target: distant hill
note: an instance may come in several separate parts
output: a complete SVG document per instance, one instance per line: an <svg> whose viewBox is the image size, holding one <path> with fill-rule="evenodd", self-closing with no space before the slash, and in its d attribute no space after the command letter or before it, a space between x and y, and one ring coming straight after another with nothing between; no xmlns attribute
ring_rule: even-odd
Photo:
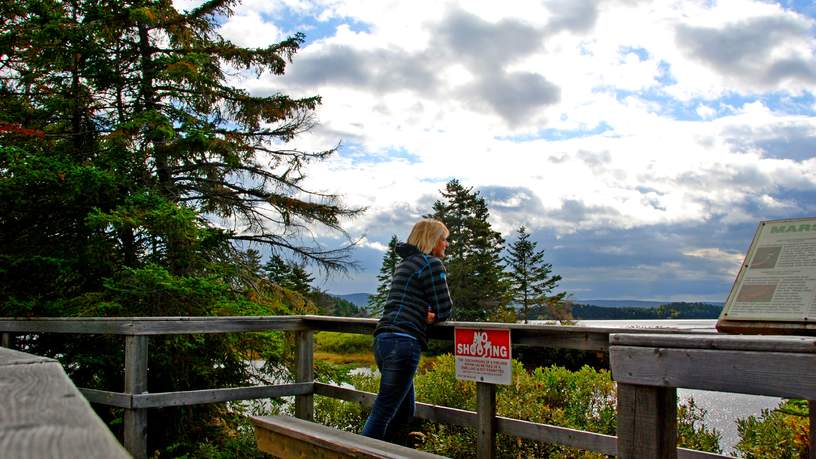
<svg viewBox="0 0 816 459"><path fill-rule="evenodd" d="M663 305L673 303L669 301L654 301L632 300L576 300L572 302L577 304L611 308L620 308L624 307L629 308L655 308ZM722 307L725 303L721 302L713 302L708 301L700 303L713 305Z"/></svg>
<svg viewBox="0 0 816 459"><path fill-rule="evenodd" d="M572 317L579 320L663 320L675 319L717 319L724 306L704 303L695 303L673 302L654 307L603 307L580 304L574 304L571 311Z"/></svg>
<svg viewBox="0 0 816 459"><path fill-rule="evenodd" d="M368 304L369 298L371 295L367 293L354 293L352 294L332 294L332 296L345 300L353 304L358 307L366 307Z"/></svg>

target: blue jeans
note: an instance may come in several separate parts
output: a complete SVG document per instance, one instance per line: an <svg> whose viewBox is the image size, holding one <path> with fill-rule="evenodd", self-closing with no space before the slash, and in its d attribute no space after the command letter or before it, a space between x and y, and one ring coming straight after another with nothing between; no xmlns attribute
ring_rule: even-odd
<svg viewBox="0 0 816 459"><path fill-rule="evenodd" d="M362 434L369 437L390 441L394 441L398 429L413 419L415 406L413 379L417 369L422 348L419 341L410 337L397 335L390 333L382 333L376 336L374 344L375 359L381 375L380 388L371 413L366 422Z"/></svg>

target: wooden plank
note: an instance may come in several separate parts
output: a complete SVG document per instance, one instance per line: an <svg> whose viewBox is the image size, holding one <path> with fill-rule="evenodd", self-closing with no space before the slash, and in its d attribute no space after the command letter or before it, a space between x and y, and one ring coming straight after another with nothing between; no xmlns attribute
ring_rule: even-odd
<svg viewBox="0 0 816 459"><path fill-rule="evenodd" d="M695 450L684 448L677 448L677 458L680 459L733 459L733 456L724 455Z"/></svg>
<svg viewBox="0 0 816 459"><path fill-rule="evenodd" d="M503 417L497 417L497 431L503 433L520 437L531 440L583 449L612 456L617 455L617 437L551 425L537 423Z"/></svg>
<svg viewBox="0 0 816 459"><path fill-rule="evenodd" d="M286 416L274 416L270 417L252 417L256 430L256 436L260 450L278 457L288 458L292 457L311 458L367 458L388 459L395 458L438 459L442 457L437 455L354 434L300 419Z"/></svg>
<svg viewBox="0 0 816 459"><path fill-rule="evenodd" d="M478 427L478 421L477 412L452 408L439 405L435 405L423 403L416 403L415 417L439 423L476 428Z"/></svg>
<svg viewBox="0 0 816 459"><path fill-rule="evenodd" d="M377 394L372 393L349 388L317 382L313 382L314 394L333 398L352 402L359 403L365 407L370 408L373 406Z"/></svg>
<svg viewBox="0 0 816 459"><path fill-rule="evenodd" d="M312 393L312 383L300 383L262 386L212 389L188 391L136 394L132 395L134 408L155 408L175 406L185 406L198 404L219 403L229 401L268 398L276 398L286 396L296 396Z"/></svg>
<svg viewBox="0 0 816 459"><path fill-rule="evenodd" d="M108 334L119 335L158 335L179 334L244 332L278 330L301 330L305 328L302 316L245 316L229 317L132 317L110 318L0 318L0 331L7 332L30 333Z"/></svg>
<svg viewBox="0 0 816 459"><path fill-rule="evenodd" d="M308 329L353 333L372 334L377 319L327 317L319 316L255 316L251 317L133 317L111 318L0 318L0 332L41 333L48 332L59 333L137 335L245 332L275 330L303 330ZM474 322L444 322L429 328L429 336L433 339L452 340L454 327L498 328L512 330L513 345L538 347L567 348L594 351L607 351L609 333L654 333L669 334L683 331L667 328L634 330L627 328L605 328L549 325L509 324Z"/></svg>
<svg viewBox="0 0 816 459"><path fill-rule="evenodd" d="M674 349L620 346L611 346L610 351L610 365L613 379L619 382L652 386L675 387L804 399L816 399L816 355L770 352L730 351L687 349Z"/></svg>
<svg viewBox="0 0 816 459"><path fill-rule="evenodd" d="M761 334L774 335L806 335L811 336L816 335L816 324L812 323L796 322L774 322L762 321L740 320L730 320L722 318L717 323L716 328L719 332L724 333L744 334L753 335Z"/></svg>
<svg viewBox="0 0 816 459"><path fill-rule="evenodd" d="M147 372L148 356L148 336L125 336L125 375L124 390L127 395L140 394L147 392L148 386ZM147 455L147 410L137 408L125 408L124 413L124 446L135 459L145 459Z"/></svg>
<svg viewBox="0 0 816 459"><path fill-rule="evenodd" d="M146 320L139 320L134 323L134 334L149 335L184 334L203 333L208 334L215 333L250 332L276 330L303 330L305 326L301 316L243 316L239 317L175 317L170 320L166 318Z"/></svg>
<svg viewBox="0 0 816 459"><path fill-rule="evenodd" d="M672 459L677 458L676 395L676 388L642 386L618 383L617 410L618 432L617 457L624 459L639 459L643 458Z"/></svg>
<svg viewBox="0 0 816 459"><path fill-rule="evenodd" d="M310 330L296 332L296 382L301 383L307 383L312 385L314 381L313 365L314 343L314 332ZM313 395L309 393L307 394L299 395L295 397L295 415L299 418L311 421L314 417L314 410Z"/></svg>
<svg viewBox="0 0 816 459"><path fill-rule="evenodd" d="M0 318L0 330L15 333L58 333L81 334L103 334L126 335L132 333L132 320L122 318L41 318Z"/></svg>
<svg viewBox="0 0 816 459"><path fill-rule="evenodd" d="M477 382L477 414L478 418L477 437L477 457L480 459L494 459L496 454L496 430L495 426L496 406L496 386L492 384Z"/></svg>
<svg viewBox="0 0 816 459"><path fill-rule="evenodd" d="M337 317L325 316L307 315L302 317L304 324L309 328L314 330L339 332L346 333L372 335L377 324L378 319Z"/></svg>
<svg viewBox="0 0 816 459"><path fill-rule="evenodd" d="M132 408L133 406L132 398L129 394L85 388L79 388L80 393L85 397L88 402L93 403L124 408Z"/></svg>
<svg viewBox="0 0 816 459"><path fill-rule="evenodd" d="M684 334L670 335L648 334L611 334L609 338L610 345L669 348L731 350L769 352L816 353L816 338L797 336L750 336L728 335L690 335Z"/></svg>
<svg viewBox="0 0 816 459"><path fill-rule="evenodd" d="M45 363L56 362L56 360L44 357L34 355L6 348L0 348L0 366L5 366L26 364L39 363Z"/></svg>
<svg viewBox="0 0 816 459"><path fill-rule="evenodd" d="M125 458L129 457L110 431L98 417L67 376L59 363L53 360L31 356L27 359L20 358L17 352L0 348L4 363L0 363L0 443L1 457L17 458L73 457L82 458ZM4 354L12 352L16 354L10 358Z"/></svg>

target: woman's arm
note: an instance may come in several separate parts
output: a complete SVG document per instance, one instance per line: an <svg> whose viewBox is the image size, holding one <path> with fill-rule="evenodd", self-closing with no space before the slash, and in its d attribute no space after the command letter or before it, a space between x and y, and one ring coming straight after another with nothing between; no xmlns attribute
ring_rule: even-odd
<svg viewBox="0 0 816 459"><path fill-rule="evenodd" d="M429 260L430 267L425 285L426 295L429 302L428 323L434 323L447 320L451 317L452 303L447 282L446 274L446 270L441 260L432 256Z"/></svg>

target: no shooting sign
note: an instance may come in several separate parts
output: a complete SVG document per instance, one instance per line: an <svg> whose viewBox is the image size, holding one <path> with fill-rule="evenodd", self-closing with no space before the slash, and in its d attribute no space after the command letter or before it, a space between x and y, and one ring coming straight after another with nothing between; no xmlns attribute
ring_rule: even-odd
<svg viewBox="0 0 816 459"><path fill-rule="evenodd" d="M510 330L455 328L455 351L456 379L497 384L511 384L512 378L511 349Z"/></svg>

